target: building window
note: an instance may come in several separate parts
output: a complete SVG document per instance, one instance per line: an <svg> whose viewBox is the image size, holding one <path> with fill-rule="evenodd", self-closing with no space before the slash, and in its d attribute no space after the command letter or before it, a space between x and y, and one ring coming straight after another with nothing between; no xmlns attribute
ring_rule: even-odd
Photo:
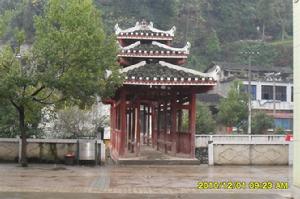
<svg viewBox="0 0 300 199"><path fill-rule="evenodd" d="M291 92L292 92L291 95L291 102L295 101L294 100L294 87L292 85Z"/></svg>
<svg viewBox="0 0 300 199"><path fill-rule="evenodd" d="M257 86L255 85L251 85L251 98L252 100L256 100L257 99L256 96L256 92ZM246 93L248 93L248 86L246 83L243 87L243 91Z"/></svg>
<svg viewBox="0 0 300 199"><path fill-rule="evenodd" d="M261 99L266 100L272 100L273 98L273 86L271 86L263 85L261 89L262 90L261 93Z"/></svg>
<svg viewBox="0 0 300 199"><path fill-rule="evenodd" d="M256 97L256 87L257 89L256 85L252 85L251 88L251 95L253 100L254 100L258 99Z"/></svg>
<svg viewBox="0 0 300 199"><path fill-rule="evenodd" d="M285 101L287 101L286 88L286 86L276 86L276 100Z"/></svg>
<svg viewBox="0 0 300 199"><path fill-rule="evenodd" d="M224 76L227 77L228 77L229 74L228 71L224 71Z"/></svg>
<svg viewBox="0 0 300 199"><path fill-rule="evenodd" d="M276 93L275 91L275 99L281 101L287 101L286 88L286 86L276 86L275 89ZM261 98L265 100L273 100L273 86L265 85L263 85L262 88L262 94Z"/></svg>
<svg viewBox="0 0 300 199"><path fill-rule="evenodd" d="M276 128L281 128L287 130L292 130L293 128L293 120L288 118L276 118L274 119L275 125Z"/></svg>

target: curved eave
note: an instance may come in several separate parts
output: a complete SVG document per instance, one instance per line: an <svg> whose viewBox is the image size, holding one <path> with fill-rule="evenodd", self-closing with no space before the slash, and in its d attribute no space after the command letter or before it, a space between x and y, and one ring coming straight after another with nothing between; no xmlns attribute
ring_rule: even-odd
<svg viewBox="0 0 300 199"><path fill-rule="evenodd" d="M176 56L183 57L187 57L189 54L190 43L188 41L185 46L181 48L173 47L167 45L156 41L152 41L152 46L146 45L141 45L141 41L138 41L125 47L120 46L119 56L131 57L135 56L139 57L143 56L148 57L159 57L164 56L162 57L168 56L172 56L172 57Z"/></svg>
<svg viewBox="0 0 300 199"><path fill-rule="evenodd" d="M159 80L127 80L122 84L127 85L163 85L180 86L214 86L218 83L215 81L185 81L177 81Z"/></svg>
<svg viewBox="0 0 300 199"><path fill-rule="evenodd" d="M122 35L124 36L119 35L118 34L117 39L124 39L139 40L158 40L163 41L161 40L166 41L172 41L174 37L172 36L145 36L129 35Z"/></svg>
<svg viewBox="0 0 300 199"><path fill-rule="evenodd" d="M134 27L133 27L126 29L121 29L117 23L115 26L115 34L118 35L124 35L133 34L135 31L135 34L139 35L155 35L157 36L158 34L163 35L170 36L174 36L175 30L176 32L176 27L174 26L169 30L166 31L155 28L154 29L153 22L147 23L144 21L142 22L137 22ZM151 32L137 32L140 31L146 31L144 30L149 31Z"/></svg>
<svg viewBox="0 0 300 199"><path fill-rule="evenodd" d="M121 53L123 54L119 54L118 57L128 57L145 58L166 58L183 59L187 59L188 55L188 54L179 55L165 54L158 54L142 53Z"/></svg>

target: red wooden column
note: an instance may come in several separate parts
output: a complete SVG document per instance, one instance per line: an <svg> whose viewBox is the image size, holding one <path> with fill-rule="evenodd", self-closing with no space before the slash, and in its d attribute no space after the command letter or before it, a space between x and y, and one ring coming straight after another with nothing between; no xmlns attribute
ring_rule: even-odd
<svg viewBox="0 0 300 199"><path fill-rule="evenodd" d="M165 100L164 105L164 129L163 133L164 131L164 136L163 149L164 153L167 153L167 143L166 145L167 141L167 128L168 124L167 117L167 113L168 109L167 111L168 104L167 100Z"/></svg>
<svg viewBox="0 0 300 199"><path fill-rule="evenodd" d="M111 150L115 150L115 144L114 133L115 135L114 130L114 121L115 123L114 112L115 111L114 108L115 104L113 103L112 102L110 109L110 117L111 115L110 122L110 138L111 142L110 144Z"/></svg>
<svg viewBox="0 0 300 199"><path fill-rule="evenodd" d="M150 144L150 128L151 130L150 125L151 125L150 122L150 110L151 112L150 108L151 110L150 105L148 102L147 109L147 146L151 145Z"/></svg>
<svg viewBox="0 0 300 199"><path fill-rule="evenodd" d="M172 94L171 105L171 133L172 149L172 155L176 155L177 150L177 146L176 129L176 115L177 111L176 104L176 95L174 94Z"/></svg>
<svg viewBox="0 0 300 199"><path fill-rule="evenodd" d="M120 104L121 120L121 124L120 141L120 156L124 155L125 154L125 150L127 139L126 141L127 136L126 121L126 95L125 91L121 91L120 100Z"/></svg>
<svg viewBox="0 0 300 199"><path fill-rule="evenodd" d="M160 150L162 145L162 134L163 134L162 130L163 128L161 124L162 124L160 120L162 120L163 115L163 111L161 111L161 104L163 103L162 101L158 101L158 107L157 105L158 110L157 115L157 150Z"/></svg>
<svg viewBox="0 0 300 199"><path fill-rule="evenodd" d="M114 108L115 104L113 102L110 107L110 123L111 133L114 128L114 120L115 122L114 117Z"/></svg>
<svg viewBox="0 0 300 199"><path fill-rule="evenodd" d="M137 114L136 115L136 122L135 120L136 124L136 155L139 156L140 154L140 137L141 125L140 110L140 99L138 99L136 105Z"/></svg>
<svg viewBox="0 0 300 199"><path fill-rule="evenodd" d="M195 92L193 92L190 97L189 117L189 121L190 127L189 125L190 137L190 147L191 149L190 153L192 159L193 158L195 157L195 140L196 122L196 96Z"/></svg>
<svg viewBox="0 0 300 199"><path fill-rule="evenodd" d="M182 132L182 124L183 116L182 118L183 114L183 109L178 107L177 106L178 118L178 128L177 126L178 132L176 132L176 136L177 150L176 148L177 152L180 152L180 135ZM179 105L178 102L177 105Z"/></svg>
<svg viewBox="0 0 300 199"><path fill-rule="evenodd" d="M151 103L151 107L152 111L151 113L152 117L152 121L150 125L152 125L152 146L154 149L157 144L157 115L155 109L156 108L154 104L155 103Z"/></svg>

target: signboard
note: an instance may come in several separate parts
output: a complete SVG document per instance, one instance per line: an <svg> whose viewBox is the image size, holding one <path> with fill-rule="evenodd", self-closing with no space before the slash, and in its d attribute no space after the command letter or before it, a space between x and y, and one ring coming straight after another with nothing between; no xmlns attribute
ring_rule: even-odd
<svg viewBox="0 0 300 199"><path fill-rule="evenodd" d="M105 140L110 139L110 127L105 127L104 130L104 135L103 139Z"/></svg>

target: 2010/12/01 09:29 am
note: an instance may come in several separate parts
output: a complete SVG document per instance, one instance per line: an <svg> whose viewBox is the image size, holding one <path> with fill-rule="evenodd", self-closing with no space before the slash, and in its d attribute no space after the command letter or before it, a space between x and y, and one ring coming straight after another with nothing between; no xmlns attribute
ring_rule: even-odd
<svg viewBox="0 0 300 199"><path fill-rule="evenodd" d="M288 187L289 189L288 182L284 182L280 181L276 182L264 181L265 182L253 181L248 182L242 181L224 181L220 182L214 181L216 182L210 181L201 181L197 182L197 189L288 189Z"/></svg>

